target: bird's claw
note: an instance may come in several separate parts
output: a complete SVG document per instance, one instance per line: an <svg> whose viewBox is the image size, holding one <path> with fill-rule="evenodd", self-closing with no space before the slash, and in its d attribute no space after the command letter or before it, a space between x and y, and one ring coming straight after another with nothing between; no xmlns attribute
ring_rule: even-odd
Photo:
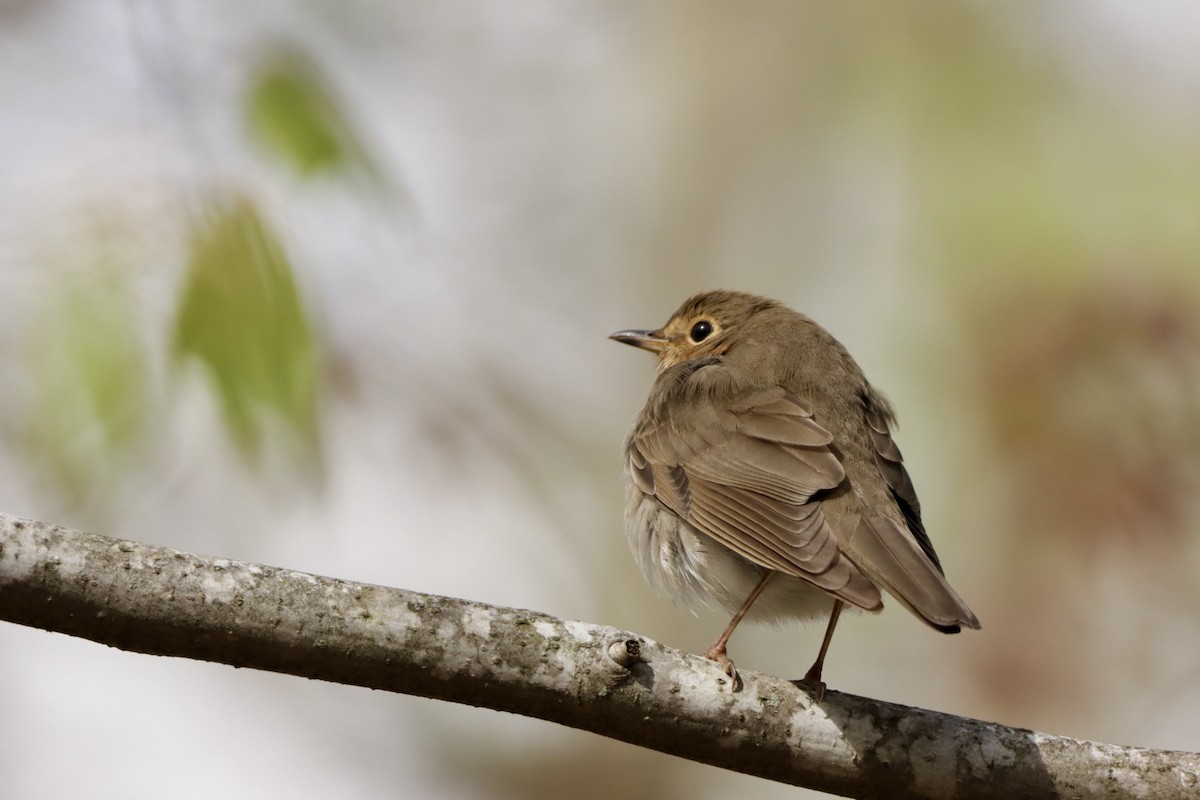
<svg viewBox="0 0 1200 800"><path fill-rule="evenodd" d="M791 681L795 686L808 690L812 695L815 703L822 703L826 692L826 684L818 679L815 681L807 677Z"/></svg>
<svg viewBox="0 0 1200 800"><path fill-rule="evenodd" d="M731 680L732 684L732 691L737 692L741 690L742 686L742 681L734 663L728 656L724 648L711 648L703 655L707 658L716 662Z"/></svg>

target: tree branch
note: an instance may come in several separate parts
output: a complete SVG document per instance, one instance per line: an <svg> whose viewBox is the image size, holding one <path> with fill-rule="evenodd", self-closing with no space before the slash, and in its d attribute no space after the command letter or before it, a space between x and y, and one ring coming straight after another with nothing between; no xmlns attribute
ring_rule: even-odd
<svg viewBox="0 0 1200 800"><path fill-rule="evenodd" d="M130 651L198 659L469 704L540 718L731 770L847 796L903 798L1195 798L1200 792L1200 754L1139 749L1074 740L829 691L819 706L794 684L770 676L743 671L744 690L734 693L723 673L707 661L622 630L517 610L203 556L90 534L0 514L0 620L78 636Z"/></svg>

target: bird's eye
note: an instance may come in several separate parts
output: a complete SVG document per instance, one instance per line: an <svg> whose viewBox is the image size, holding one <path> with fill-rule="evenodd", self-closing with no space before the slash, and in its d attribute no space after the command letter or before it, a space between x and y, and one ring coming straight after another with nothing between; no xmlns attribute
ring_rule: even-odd
<svg viewBox="0 0 1200 800"><path fill-rule="evenodd" d="M691 329L690 336L693 342L697 343L701 342L711 335L714 329L712 323L706 320L700 320L695 323Z"/></svg>

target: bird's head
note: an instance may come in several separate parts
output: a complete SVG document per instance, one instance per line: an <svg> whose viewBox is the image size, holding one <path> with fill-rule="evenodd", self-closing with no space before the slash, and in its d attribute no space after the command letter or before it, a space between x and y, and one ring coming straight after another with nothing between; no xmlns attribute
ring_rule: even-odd
<svg viewBox="0 0 1200 800"><path fill-rule="evenodd" d="M696 358L723 354L736 342L738 332L756 315L766 310L780 308L780 304L767 298L744 293L725 290L702 292L686 300L664 325L656 330L624 330L613 333L608 338L657 353L659 372L675 365Z"/></svg>

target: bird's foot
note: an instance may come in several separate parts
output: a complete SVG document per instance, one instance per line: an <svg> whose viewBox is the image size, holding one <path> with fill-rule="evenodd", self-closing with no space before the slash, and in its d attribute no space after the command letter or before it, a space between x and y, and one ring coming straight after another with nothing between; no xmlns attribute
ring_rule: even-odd
<svg viewBox="0 0 1200 800"><path fill-rule="evenodd" d="M742 685L742 681L734 663L728 656L725 647L715 645L707 650L703 655L707 658L716 662L720 665L725 673L731 679L733 692L741 691Z"/></svg>
<svg viewBox="0 0 1200 800"><path fill-rule="evenodd" d="M807 690L813 697L813 701L818 704L823 701L826 690L826 684L820 681L814 682L806 679L797 679L790 682L800 688Z"/></svg>
<svg viewBox="0 0 1200 800"><path fill-rule="evenodd" d="M812 694L816 703L821 703L824 698L826 690L826 685L822 679L822 671L817 664L807 672L803 679L793 681L791 682L799 687L808 689Z"/></svg>

